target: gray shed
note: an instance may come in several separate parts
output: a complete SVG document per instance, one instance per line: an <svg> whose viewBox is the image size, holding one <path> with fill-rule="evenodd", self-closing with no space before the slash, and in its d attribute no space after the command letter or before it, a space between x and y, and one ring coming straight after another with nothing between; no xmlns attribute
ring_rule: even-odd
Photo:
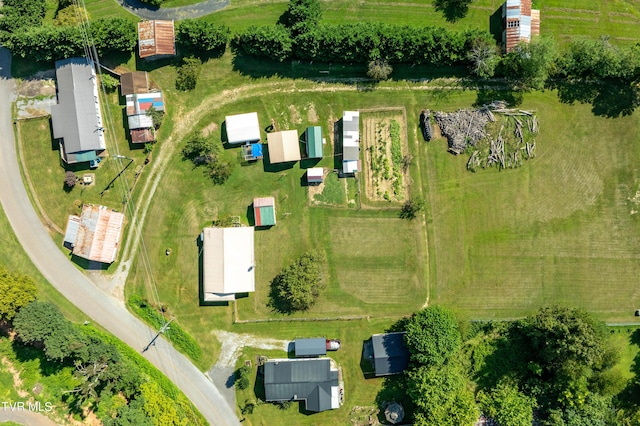
<svg viewBox="0 0 640 426"><path fill-rule="evenodd" d="M319 356L326 355L326 338L302 338L300 339L295 339L294 345L295 347L295 353L296 357L315 357Z"/></svg>

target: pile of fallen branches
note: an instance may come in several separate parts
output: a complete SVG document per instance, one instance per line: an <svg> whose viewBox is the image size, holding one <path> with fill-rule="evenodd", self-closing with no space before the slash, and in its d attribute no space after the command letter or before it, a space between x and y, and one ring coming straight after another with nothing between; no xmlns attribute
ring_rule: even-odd
<svg viewBox="0 0 640 426"><path fill-rule="evenodd" d="M452 113L438 112L434 113L434 119L439 126L442 134L448 139L449 151L457 155L465 151L468 146L476 146L477 142L486 137L485 126L490 122L494 122L495 118L488 105L476 110L460 110Z"/></svg>

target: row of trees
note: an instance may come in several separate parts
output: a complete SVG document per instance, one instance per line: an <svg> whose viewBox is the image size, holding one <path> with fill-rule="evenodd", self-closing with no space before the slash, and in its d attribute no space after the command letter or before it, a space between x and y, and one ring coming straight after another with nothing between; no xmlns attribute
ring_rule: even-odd
<svg viewBox="0 0 640 426"><path fill-rule="evenodd" d="M406 329L405 342L411 354L410 367L406 373L401 386L406 395L416 425L450 424L471 425L476 421L480 411L491 417L501 426L530 426L535 417L538 424L546 426L629 425L638 417L637 404L630 407L624 403L630 385L619 368L615 368L620 356L617 350L606 346L607 328L582 310L557 307L547 307L522 320L510 322L475 324L466 335L466 341L462 340L461 325L450 310L435 305L416 313L402 325Z"/></svg>
<svg viewBox="0 0 640 426"><path fill-rule="evenodd" d="M390 63L406 63L440 65L456 65L468 63L467 52L476 41L492 42L491 36L488 32L477 30L470 30L459 32L437 27L414 27L393 25L381 23L367 23L362 22L354 24L334 25L325 24L307 25L305 31L295 35L284 25L250 27L233 38L231 45L235 51L243 54L266 57L273 60L282 61L293 59L325 62L354 63L367 63L373 60L383 60Z"/></svg>

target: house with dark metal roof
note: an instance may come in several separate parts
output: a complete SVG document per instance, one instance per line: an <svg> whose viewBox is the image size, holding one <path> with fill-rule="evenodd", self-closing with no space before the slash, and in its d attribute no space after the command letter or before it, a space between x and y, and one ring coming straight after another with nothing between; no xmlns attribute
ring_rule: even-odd
<svg viewBox="0 0 640 426"><path fill-rule="evenodd" d="M402 373L408 366L410 354L404 343L404 338L405 332L390 332L392 333L374 334L372 337L374 369L375 369L375 376L384 376Z"/></svg>
<svg viewBox="0 0 640 426"><path fill-rule="evenodd" d="M306 129L305 136L305 141L307 157L310 158L323 158L323 147L322 128L319 126L310 126Z"/></svg>
<svg viewBox="0 0 640 426"><path fill-rule="evenodd" d="M260 227L272 226L276 225L275 202L274 197L260 197L258 198L254 198L253 203L255 226Z"/></svg>
<svg viewBox="0 0 640 426"><path fill-rule="evenodd" d="M122 234L122 230L124 223L124 215L104 206L92 205L84 205L80 216L73 215L69 217L63 244L72 250L72 254L86 259L103 263L110 263L115 262Z"/></svg>
<svg viewBox="0 0 640 426"><path fill-rule="evenodd" d="M266 401L273 402L300 400L304 401L306 411L319 412L340 408L341 394L338 369L331 364L335 363L329 358L316 358L314 359L275 359L267 361L264 365L264 381Z"/></svg>
<svg viewBox="0 0 640 426"><path fill-rule="evenodd" d="M103 124L99 100L94 63L84 58L70 58L56 62L57 98L59 102L51 107L51 115L54 138L59 140L61 158L65 163L70 164L93 161L106 150Z"/></svg>
<svg viewBox="0 0 640 426"><path fill-rule="evenodd" d="M152 20L150 21L143 21L138 23L138 39L139 57L142 59L153 60L176 55L175 42L174 20Z"/></svg>
<svg viewBox="0 0 640 426"><path fill-rule="evenodd" d="M521 41L530 42L532 36L540 34L540 10L532 9L532 0L507 0L502 7L502 15L504 28L502 36L503 45L507 53L511 52Z"/></svg>
<svg viewBox="0 0 640 426"><path fill-rule="evenodd" d="M297 338L294 342L294 349L296 357L316 357L326 355L326 351L327 343L325 338Z"/></svg>
<svg viewBox="0 0 640 426"><path fill-rule="evenodd" d="M359 111L344 111L342 121L342 155L343 159L342 164L342 172L345 174L352 174L361 170L359 157L360 149L359 118Z"/></svg>

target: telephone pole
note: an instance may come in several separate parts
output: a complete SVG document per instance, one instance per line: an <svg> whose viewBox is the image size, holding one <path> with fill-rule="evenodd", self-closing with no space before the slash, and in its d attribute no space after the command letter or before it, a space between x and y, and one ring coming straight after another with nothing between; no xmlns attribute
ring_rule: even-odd
<svg viewBox="0 0 640 426"><path fill-rule="evenodd" d="M167 323L162 326L162 327L154 337L149 343L142 351L142 353L146 352L150 347L151 346L155 344L155 342L159 336L159 335L163 333L170 328L169 325L174 319L175 318L171 318Z"/></svg>

